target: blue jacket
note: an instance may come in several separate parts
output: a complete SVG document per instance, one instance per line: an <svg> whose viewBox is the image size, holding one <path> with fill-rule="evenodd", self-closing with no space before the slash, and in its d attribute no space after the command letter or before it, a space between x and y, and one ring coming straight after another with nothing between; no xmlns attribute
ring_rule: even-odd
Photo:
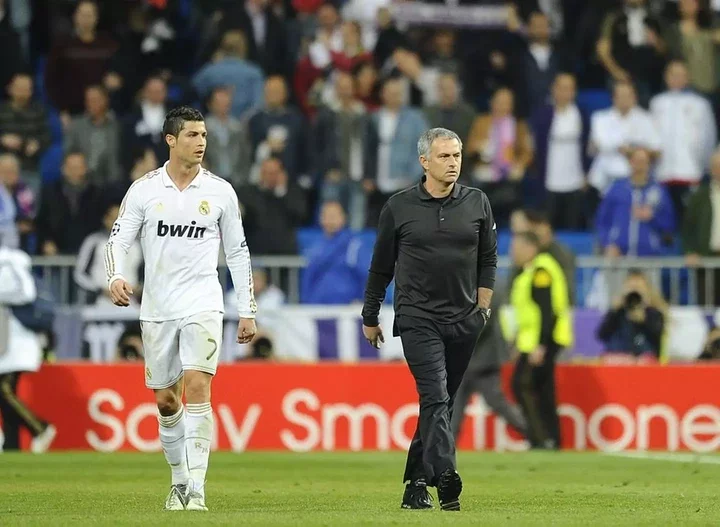
<svg viewBox="0 0 720 527"><path fill-rule="evenodd" d="M355 234L348 229L344 229L330 238L325 237L306 252L307 265L302 274L300 297L302 303L313 304L346 304L356 301L362 301L365 281L366 272L360 266L359 254L361 247L361 242Z"/></svg>
<svg viewBox="0 0 720 527"><path fill-rule="evenodd" d="M203 100L217 87L229 87L233 88L232 114L239 119L248 111L262 105L264 97L263 91L264 87L264 81L263 74L259 67L247 61L237 58L228 57L207 65L200 69L192 79L193 86Z"/></svg>
<svg viewBox="0 0 720 527"><path fill-rule="evenodd" d="M667 254L667 241L675 231L675 215L673 205L667 190L660 184L652 180L643 187L633 187L629 178L615 181L599 206L596 218L596 231L602 248L615 244L624 255L645 256L655 256ZM640 221L632 217L632 205L650 205L655 212L650 221Z"/></svg>

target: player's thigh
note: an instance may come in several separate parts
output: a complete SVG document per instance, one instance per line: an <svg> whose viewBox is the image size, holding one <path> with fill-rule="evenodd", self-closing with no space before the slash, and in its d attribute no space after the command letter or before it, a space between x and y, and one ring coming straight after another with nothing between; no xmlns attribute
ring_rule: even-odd
<svg viewBox="0 0 720 527"><path fill-rule="evenodd" d="M223 330L223 314L219 312L202 312L184 319L180 329L180 357L183 370L191 370L204 372L212 375L216 373L219 355L221 351Z"/></svg>
<svg viewBox="0 0 720 527"><path fill-rule="evenodd" d="M145 365L145 382L147 387L155 390L167 388L175 385L182 377L183 371L179 353L180 320L154 322L141 321L141 327Z"/></svg>

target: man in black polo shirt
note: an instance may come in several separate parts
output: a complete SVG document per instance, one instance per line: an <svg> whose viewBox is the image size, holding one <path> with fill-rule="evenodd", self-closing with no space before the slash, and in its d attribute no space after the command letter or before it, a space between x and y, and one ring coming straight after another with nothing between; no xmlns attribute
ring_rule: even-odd
<svg viewBox="0 0 720 527"><path fill-rule="evenodd" d="M406 485L402 508L419 509L432 507L427 487L436 485L442 510L459 510L462 481L456 470L455 445L450 423L454 397L463 377L479 335L489 318L497 264L496 230L489 201L482 191L458 184L462 158L462 142L454 132L439 127L425 132L418 142L419 160L425 174L419 184L392 196L381 211L362 313L365 337L374 347L385 341L377 318L389 282L395 277L395 320L393 335L400 335L408 366L415 379L420 401L419 423L409 449L404 478Z"/></svg>

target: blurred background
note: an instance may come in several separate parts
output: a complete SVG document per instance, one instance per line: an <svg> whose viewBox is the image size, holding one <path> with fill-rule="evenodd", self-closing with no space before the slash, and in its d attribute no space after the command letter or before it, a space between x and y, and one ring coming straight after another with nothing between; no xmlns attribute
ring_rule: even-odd
<svg viewBox="0 0 720 527"><path fill-rule="evenodd" d="M403 359L397 338L377 351L363 340L359 315L379 211L390 195L420 180L416 141L429 126L455 130L464 141L463 183L486 191L497 219L500 259L497 296L505 299L512 266L507 252L513 231L533 230L566 271L574 305L575 345L562 356L563 362L691 363L720 356L720 154L717 133L720 99L720 2L715 0L495 0L400 1L386 0L0 0L0 234L3 246L19 248L31 255L39 291L34 331L41 335L47 360L99 363L142 360L137 308L114 308L107 297L102 251L123 196L131 182L168 160L162 129L165 112L184 103L203 110L209 135L204 166L232 183L238 194L255 271L259 337L248 346L235 345L234 292L224 266L220 274L227 291L227 330L222 361L367 361ZM140 247L130 252L136 274L128 277L140 301L143 277ZM506 340L512 342L513 314L505 307L500 315ZM383 307L382 323L391 328L392 305Z"/></svg>

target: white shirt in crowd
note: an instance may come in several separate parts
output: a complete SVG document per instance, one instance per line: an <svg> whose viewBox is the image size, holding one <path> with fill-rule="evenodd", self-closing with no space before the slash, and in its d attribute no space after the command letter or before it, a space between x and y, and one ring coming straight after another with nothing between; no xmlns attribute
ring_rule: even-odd
<svg viewBox="0 0 720 527"><path fill-rule="evenodd" d="M584 175L582 161L582 118L580 112L574 103L561 110L556 109L550 131L546 171L546 187L549 192L564 193L573 192L581 189L584 185Z"/></svg>
<svg viewBox="0 0 720 527"><path fill-rule="evenodd" d="M23 305L34 301L37 294L35 283L31 273L31 258L22 251L0 246L0 374L15 372L34 372L40 368L42 361L42 350L37 335L22 325L12 314L8 306L15 305Z"/></svg>
<svg viewBox="0 0 720 527"><path fill-rule="evenodd" d="M107 278L104 261L105 247L109 237L105 231L99 231L86 237L80 248L74 271L75 282L85 290L96 292L104 290L107 286ZM139 284L139 268L142 263L142 251L139 243L135 241L131 246L125 259L125 280L135 289ZM100 301L105 297L101 296L97 300Z"/></svg>
<svg viewBox="0 0 720 527"><path fill-rule="evenodd" d="M650 104L650 111L662 142L662 155L658 163L657 176L659 181L683 181L697 184L702 178L716 144L717 135L712 107L706 99L699 95L690 91L667 91L654 97Z"/></svg>
<svg viewBox="0 0 720 527"><path fill-rule="evenodd" d="M535 43L530 45L529 50L531 54L535 60L539 68L544 71L548 69L551 56L551 49L550 45L544 44L539 44Z"/></svg>
<svg viewBox="0 0 720 527"><path fill-rule="evenodd" d="M356 21L360 23L362 27L362 40L364 49L369 50L373 50L377 41L378 36L377 15L378 10L383 7L387 7L391 4L391 0L349 0L342 8L341 13L343 20Z"/></svg>
<svg viewBox="0 0 720 527"><path fill-rule="evenodd" d="M661 150L661 141L652 118L646 110L636 106L623 116L615 107L593 113L591 120L591 143L598 151L591 167L589 180L590 184L603 193L608 189L614 180L628 177L630 173L630 167L628 159L618 149L623 146L640 146L657 151Z"/></svg>
<svg viewBox="0 0 720 527"><path fill-rule="evenodd" d="M395 137L398 122L399 114L382 108L379 113L378 127L379 143L377 162L377 186L380 191L384 193L390 193L398 191L404 188L406 181L401 178L393 179L390 168L390 163L392 148L392 144Z"/></svg>
<svg viewBox="0 0 720 527"><path fill-rule="evenodd" d="M218 278L218 259L221 238L226 258L238 296L238 312L241 318L255 318L256 304L253 294L251 262L235 192L229 183L202 168L187 188L181 192L167 175L167 162L164 166L143 176L130 187L122 203L120 213L106 246L105 261L109 286L128 272L127 254L138 234L145 260L145 278L141 306L140 321L161 321L178 319L208 311L224 312L222 288Z"/></svg>

